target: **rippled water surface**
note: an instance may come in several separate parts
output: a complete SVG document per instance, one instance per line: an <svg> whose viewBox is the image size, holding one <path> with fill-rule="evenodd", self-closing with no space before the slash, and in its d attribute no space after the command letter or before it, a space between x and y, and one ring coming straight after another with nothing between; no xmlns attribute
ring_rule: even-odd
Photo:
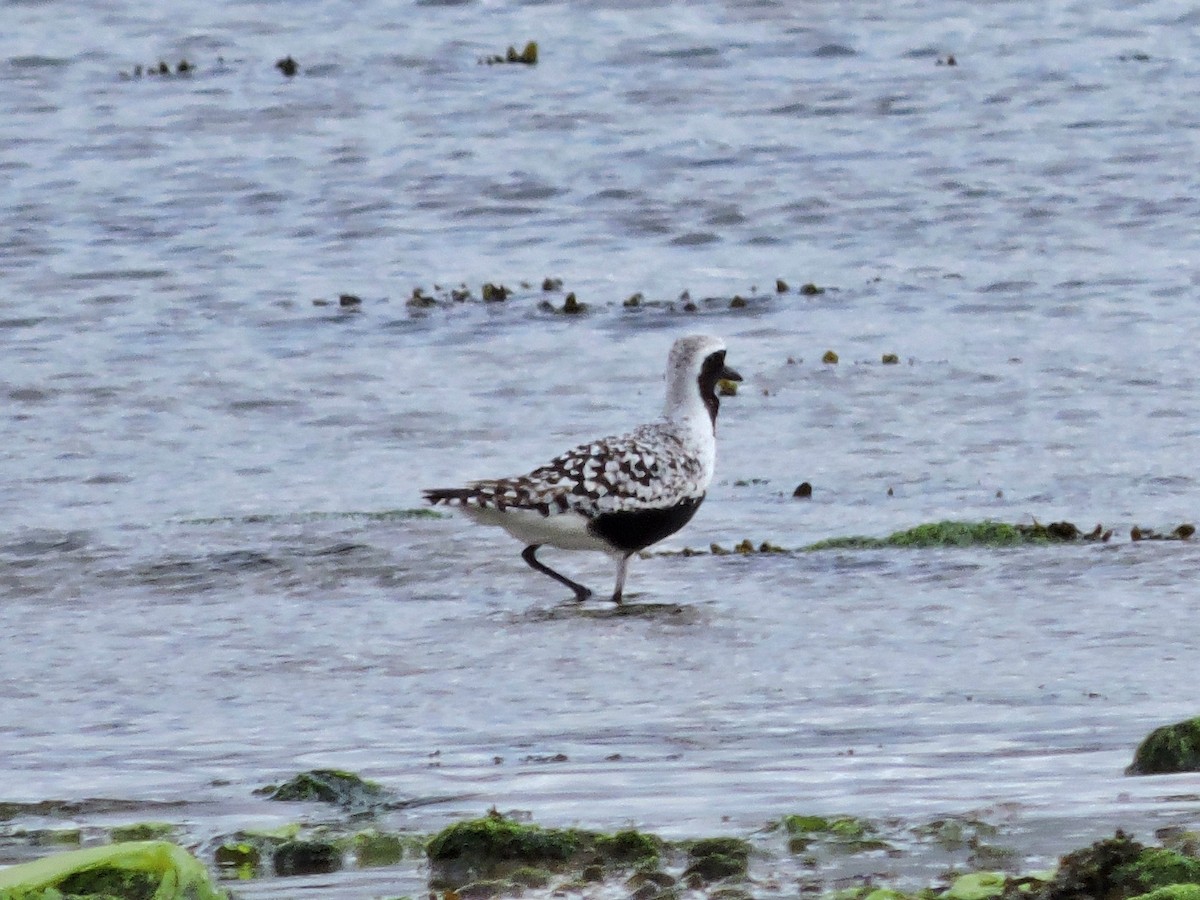
<svg viewBox="0 0 1200 900"><path fill-rule="evenodd" d="M1196 715L1195 546L1129 541L1132 525L1168 530L1196 517L1198 200L1199 20L1191 4L1162 0L1098 9L1094 3L552 3L234 4L77 4L69 14L37 1L0 5L0 635L0 801L108 799L173 805L148 817L182 821L198 839L286 816L250 796L252 788L313 766L351 768L413 798L453 798L402 813L402 826L428 830L492 806L529 810L538 822L642 826L671 836L748 831L786 812L837 812L906 818L1000 808L1035 836L1043 858L1114 829L1196 820L1195 779L1122 777L1134 747L1151 727ZM662 549L768 541L786 548L949 518L1105 524L1110 543L1018 549L904 550L650 557L631 567L632 615L570 608L556 585L526 569L512 540L454 518L409 517L423 487L522 471L582 439L622 430L659 412L664 354L677 334L720 333L746 383L721 409L719 474L697 519ZM381 872L322 882L325 896L368 897L413 890ZM557 555L564 568L602 590L613 576L605 559ZM537 67L478 63L532 38L541 46ZM197 67L187 76L134 75L158 59ZM478 300L484 281L514 289L504 303ZM570 290L588 307L582 316L556 313ZM290 80L272 66L289 53L301 64ZM808 503L790 496L804 479L816 488Z"/></svg>

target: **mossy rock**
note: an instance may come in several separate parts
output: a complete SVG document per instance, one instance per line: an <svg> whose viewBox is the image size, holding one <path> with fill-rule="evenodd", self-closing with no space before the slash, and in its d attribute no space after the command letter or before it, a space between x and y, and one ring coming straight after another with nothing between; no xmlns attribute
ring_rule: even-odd
<svg viewBox="0 0 1200 900"><path fill-rule="evenodd" d="M463 884L481 877L502 876L523 866L559 870L592 843L590 834L576 830L550 829L517 822L496 813L484 817L454 824L441 831L430 840L426 848L437 886Z"/></svg>
<svg viewBox="0 0 1200 900"><path fill-rule="evenodd" d="M109 833L111 840L115 843L163 839L169 837L175 830L175 826L171 824L162 822L144 822L112 827Z"/></svg>
<svg viewBox="0 0 1200 900"><path fill-rule="evenodd" d="M655 865L659 859L664 845L660 838L634 830L623 830L610 835L598 835L595 839L595 851L607 862L619 865Z"/></svg>
<svg viewBox="0 0 1200 900"><path fill-rule="evenodd" d="M279 845L275 850L273 857L273 867L276 874L282 876L325 874L338 871L342 864L342 853L334 844L324 841L302 840L293 840Z"/></svg>
<svg viewBox="0 0 1200 900"><path fill-rule="evenodd" d="M259 847L252 843L239 841L229 841L218 846L214 852L214 863L222 872L224 876L245 880L252 879L258 875L262 861L262 853Z"/></svg>
<svg viewBox="0 0 1200 900"><path fill-rule="evenodd" d="M751 844L741 838L719 837L699 840L691 843L688 847L689 864L683 874L685 879L707 882L733 877L746 877Z"/></svg>
<svg viewBox="0 0 1200 900"><path fill-rule="evenodd" d="M547 887L553 879L553 873L541 868L529 866L522 866L512 871L507 879L513 884L523 887L538 889Z"/></svg>
<svg viewBox="0 0 1200 900"><path fill-rule="evenodd" d="M1125 897L1145 890L1130 891L1119 873L1127 866L1135 862L1146 848L1119 829L1113 837L1096 842L1088 847L1069 853L1061 858L1059 867L1052 879L1038 895L1038 900L1094 900L1098 898Z"/></svg>
<svg viewBox="0 0 1200 900"><path fill-rule="evenodd" d="M1192 884L1175 884L1156 889L1148 893L1137 895L1129 900L1200 900L1200 885Z"/></svg>
<svg viewBox="0 0 1200 900"><path fill-rule="evenodd" d="M894 533L885 538L855 536L827 539L804 547L808 551L835 549L879 549L895 547L925 548L981 546L1004 547L1032 543L1048 543L1051 538L1038 536L1031 526L1026 527L991 521L976 522L958 521L944 521L922 525Z"/></svg>
<svg viewBox="0 0 1200 900"><path fill-rule="evenodd" d="M827 817L808 815L790 815L784 817L780 823L789 836L788 850L792 853L805 852L816 840L827 840L832 848L844 853L851 853L892 849L888 843L873 837L877 828L867 821L848 816Z"/></svg>
<svg viewBox="0 0 1200 900"><path fill-rule="evenodd" d="M394 865L400 862L404 855L405 841L400 835L378 831L374 829L368 829L355 834L350 843L360 867L373 867Z"/></svg>
<svg viewBox="0 0 1200 900"><path fill-rule="evenodd" d="M386 806L394 802L393 795L380 785L347 771L328 769L319 769L301 773L279 786L263 789L273 801L301 801L330 803L352 812L360 812Z"/></svg>
<svg viewBox="0 0 1200 900"><path fill-rule="evenodd" d="M1114 880L1119 884L1132 886L1139 893L1171 885L1186 884L1200 885L1200 860L1166 848L1150 848L1142 851L1136 859L1118 868L1114 874Z"/></svg>
<svg viewBox="0 0 1200 900"><path fill-rule="evenodd" d="M0 870L0 897L4 900L71 900L76 897L91 900L227 900L227 895L212 884L203 865L180 847L163 841L139 841L76 850L13 866Z"/></svg>
<svg viewBox="0 0 1200 900"><path fill-rule="evenodd" d="M1135 752L1133 761L1124 772L1129 775L1165 774L1200 771L1200 716L1173 725L1163 726L1152 731L1141 743Z"/></svg>
<svg viewBox="0 0 1200 900"><path fill-rule="evenodd" d="M974 872L956 878L949 888L939 896L944 900L983 900L1004 895L1008 884L1008 877L1002 872Z"/></svg>
<svg viewBox="0 0 1200 900"><path fill-rule="evenodd" d="M951 852L978 845L982 838L995 836L999 831L995 826L981 820L970 818L951 817L932 821L911 829L918 837L931 839L944 850Z"/></svg>

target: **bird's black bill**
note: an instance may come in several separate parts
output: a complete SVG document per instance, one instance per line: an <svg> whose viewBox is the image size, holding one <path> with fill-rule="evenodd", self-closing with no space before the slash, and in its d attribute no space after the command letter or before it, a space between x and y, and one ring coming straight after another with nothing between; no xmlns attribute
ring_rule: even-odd
<svg viewBox="0 0 1200 900"><path fill-rule="evenodd" d="M738 372L727 366L724 366L719 375L719 379L740 382L744 379Z"/></svg>

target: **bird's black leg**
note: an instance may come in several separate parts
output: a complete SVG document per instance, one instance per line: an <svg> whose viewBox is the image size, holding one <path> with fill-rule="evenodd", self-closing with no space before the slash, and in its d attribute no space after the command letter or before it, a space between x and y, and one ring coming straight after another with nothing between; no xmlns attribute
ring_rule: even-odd
<svg viewBox="0 0 1200 900"><path fill-rule="evenodd" d="M543 545L535 544L527 546L521 555L523 559L529 566L568 587L574 591L576 602L582 602L586 600L592 595L592 591L586 587L568 578L545 565L536 558L536 551Z"/></svg>

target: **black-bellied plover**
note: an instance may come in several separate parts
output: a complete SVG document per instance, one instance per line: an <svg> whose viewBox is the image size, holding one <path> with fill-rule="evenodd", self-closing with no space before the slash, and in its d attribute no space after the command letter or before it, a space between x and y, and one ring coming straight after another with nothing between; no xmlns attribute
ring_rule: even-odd
<svg viewBox="0 0 1200 900"><path fill-rule="evenodd" d="M715 458L715 431L718 408L717 385L720 380L741 381L741 376L725 364L726 346L720 338L694 334L677 340L669 352L666 374L667 387L664 417L621 436L608 437L579 445L526 475L473 482L462 488L424 489L425 500L455 506L481 524L500 526L527 545L521 556L527 564L573 590L577 601L587 600L593 592L536 559L541 546L606 552L618 562L612 601L620 605L630 556L680 530L695 514L713 477Z"/></svg>

